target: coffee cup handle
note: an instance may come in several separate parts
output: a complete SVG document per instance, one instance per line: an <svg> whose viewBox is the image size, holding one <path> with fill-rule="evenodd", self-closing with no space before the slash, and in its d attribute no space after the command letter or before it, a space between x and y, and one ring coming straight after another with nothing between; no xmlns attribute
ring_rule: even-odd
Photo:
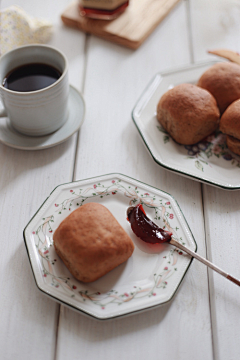
<svg viewBox="0 0 240 360"><path fill-rule="evenodd" d="M7 114L5 108L1 109L0 110L0 117L7 117Z"/></svg>

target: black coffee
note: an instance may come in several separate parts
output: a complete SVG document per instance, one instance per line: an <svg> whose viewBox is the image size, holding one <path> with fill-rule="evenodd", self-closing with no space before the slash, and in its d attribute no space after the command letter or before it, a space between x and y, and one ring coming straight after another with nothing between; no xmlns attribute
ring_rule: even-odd
<svg viewBox="0 0 240 360"><path fill-rule="evenodd" d="M3 86L8 89L14 91L23 92L36 91L44 88L49 86L58 80L61 74L57 69L49 65L44 64L40 63L33 63L18 67L9 72L6 76L3 81Z"/></svg>

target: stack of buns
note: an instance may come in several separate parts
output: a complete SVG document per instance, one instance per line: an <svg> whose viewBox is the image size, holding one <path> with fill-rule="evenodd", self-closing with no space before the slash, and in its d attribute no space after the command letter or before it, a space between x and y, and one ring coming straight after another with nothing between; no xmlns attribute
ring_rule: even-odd
<svg viewBox="0 0 240 360"><path fill-rule="evenodd" d="M187 145L192 145L202 140L213 132L218 129L227 135L226 139L229 149L240 156L240 99L240 69L240 65L230 62L222 62L215 64L202 74L196 85L188 84L180 84L169 90L162 96L157 106L157 118L160 123L177 143Z"/></svg>

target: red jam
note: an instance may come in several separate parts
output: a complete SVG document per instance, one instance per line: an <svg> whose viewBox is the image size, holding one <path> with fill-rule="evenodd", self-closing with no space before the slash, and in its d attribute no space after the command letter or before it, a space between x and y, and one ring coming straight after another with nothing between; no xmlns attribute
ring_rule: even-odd
<svg viewBox="0 0 240 360"><path fill-rule="evenodd" d="M97 7L94 6L94 1L90 2L89 6L88 1L84 0L80 0L79 4L80 14L87 17L97 19L106 20L110 20L114 19L124 12L126 8L127 8L129 4L129 0L127 1L116 1L116 4L120 4L120 5L114 8L111 7L114 6L114 1L112 0L112 5L111 2L102 1L102 9L101 6L101 1L97 1Z"/></svg>
<svg viewBox="0 0 240 360"><path fill-rule="evenodd" d="M128 214L128 219L131 225L131 227L136 236L137 236L142 240L148 243L154 244L168 242L171 240L172 233L163 229L159 227L147 217L145 212L141 204L139 204L131 210Z"/></svg>

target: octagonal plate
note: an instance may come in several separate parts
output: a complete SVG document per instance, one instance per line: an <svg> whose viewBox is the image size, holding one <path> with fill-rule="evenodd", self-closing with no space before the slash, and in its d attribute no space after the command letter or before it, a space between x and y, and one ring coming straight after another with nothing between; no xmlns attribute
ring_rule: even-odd
<svg viewBox="0 0 240 360"><path fill-rule="evenodd" d="M161 73L157 74L145 90L133 110L132 115L133 120L148 150L156 163L167 169L176 173L195 180L228 190L236 190L240 189L240 156L233 153L227 148L225 135L218 131L208 137L199 143L192 146L186 146L176 143L160 125L156 116L156 111L157 105L162 95L168 90L181 83L189 83L196 84L201 75L211 66L217 62L212 62L196 64L169 72Z"/></svg>
<svg viewBox="0 0 240 360"><path fill-rule="evenodd" d="M149 217L160 226L171 230L176 238L196 252L196 243L177 202L171 195L141 182L121 174L109 174L97 177L60 185L56 187L31 219L24 230L24 238L34 277L38 288L45 294L75 310L101 320L114 318L141 311L161 305L171 300L176 292L193 258L167 244L150 245L145 243L135 236L126 218L126 211L129 205L142 203ZM74 278L57 255L53 245L53 233L63 219L80 206L89 202L97 202L106 206L133 240L135 247L133 254L128 260L95 282L84 284Z"/></svg>

